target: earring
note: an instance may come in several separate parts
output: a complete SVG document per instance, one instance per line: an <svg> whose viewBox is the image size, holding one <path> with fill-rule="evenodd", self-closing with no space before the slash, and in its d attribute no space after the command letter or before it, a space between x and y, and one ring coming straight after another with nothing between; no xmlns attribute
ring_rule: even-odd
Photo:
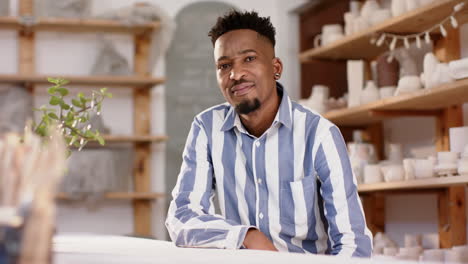
<svg viewBox="0 0 468 264"><path fill-rule="evenodd" d="M275 79L279 79L280 78L280 74L279 73L275 73Z"/></svg>

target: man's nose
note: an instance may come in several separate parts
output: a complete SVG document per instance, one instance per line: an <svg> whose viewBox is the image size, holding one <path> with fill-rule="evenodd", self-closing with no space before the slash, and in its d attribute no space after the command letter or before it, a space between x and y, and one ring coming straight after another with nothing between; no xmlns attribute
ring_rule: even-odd
<svg viewBox="0 0 468 264"><path fill-rule="evenodd" d="M231 80L235 80L237 81L241 79L245 76L245 72L243 68L239 66L233 66L230 73L230 78Z"/></svg>

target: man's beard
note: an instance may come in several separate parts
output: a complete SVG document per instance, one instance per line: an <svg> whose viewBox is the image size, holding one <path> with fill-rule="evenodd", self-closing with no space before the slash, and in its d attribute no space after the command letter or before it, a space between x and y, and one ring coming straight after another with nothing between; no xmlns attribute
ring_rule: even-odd
<svg viewBox="0 0 468 264"><path fill-rule="evenodd" d="M238 114L241 114L246 115L255 111L259 109L261 105L261 104L258 98L256 98L252 100L247 100L243 101L237 105L236 105L235 109Z"/></svg>

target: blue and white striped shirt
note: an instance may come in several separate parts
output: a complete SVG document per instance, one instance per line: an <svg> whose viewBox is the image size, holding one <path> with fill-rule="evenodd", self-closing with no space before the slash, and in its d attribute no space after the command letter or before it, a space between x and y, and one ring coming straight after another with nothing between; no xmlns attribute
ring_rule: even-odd
<svg viewBox="0 0 468 264"><path fill-rule="evenodd" d="M183 161L177 183L172 193L173 197L169 210L166 223L170 236L177 246L237 249L241 247L247 231L251 227L257 228L269 238L278 250L283 251L369 257L372 249L372 236L366 225L361 203L357 191L356 181L352 173L345 143L339 130L336 126L316 113L290 100L282 86L278 83L278 90L282 97L278 112L271 127L259 138L249 134L243 126L234 108L227 103L210 108L195 117L188 137L183 155ZM212 201L217 192L221 213L216 215Z"/></svg>

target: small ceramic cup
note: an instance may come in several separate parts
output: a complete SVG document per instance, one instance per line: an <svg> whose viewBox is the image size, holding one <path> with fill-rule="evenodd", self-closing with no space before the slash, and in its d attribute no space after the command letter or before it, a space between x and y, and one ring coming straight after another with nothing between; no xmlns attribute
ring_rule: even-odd
<svg viewBox="0 0 468 264"><path fill-rule="evenodd" d="M404 178L405 172L403 166L398 164L394 164L390 165L382 166L382 168L381 168L385 182L389 182L400 181L404 180Z"/></svg>
<svg viewBox="0 0 468 264"><path fill-rule="evenodd" d="M371 14L368 20L369 20L370 25L376 25L381 23L391 18L392 16L391 10L389 9L381 9L377 10Z"/></svg>
<svg viewBox="0 0 468 264"><path fill-rule="evenodd" d="M419 247L422 246L422 236L419 234L405 234L404 237L404 242L405 248Z"/></svg>
<svg viewBox="0 0 468 264"><path fill-rule="evenodd" d="M415 178L419 179L420 178L427 178L434 177L434 166L435 166L434 162L428 159L414 159L414 174Z"/></svg>
<svg viewBox="0 0 468 264"><path fill-rule="evenodd" d="M386 87L381 87L379 90L380 95L380 99L383 99L388 98L394 96L396 89L396 87L394 86L384 86Z"/></svg>
<svg viewBox="0 0 468 264"><path fill-rule="evenodd" d="M383 255L388 256L394 256L398 254L398 248L392 247L385 247L383 250Z"/></svg>
<svg viewBox="0 0 468 264"><path fill-rule="evenodd" d="M458 154L459 153L446 151L447 152L438 152L437 154L438 164L442 164L447 165L452 164L456 164L458 159Z"/></svg>
<svg viewBox="0 0 468 264"><path fill-rule="evenodd" d="M444 262L445 256L445 250L441 249L427 249L429 250L424 250L421 256L421 258L420 260L424 262Z"/></svg>
<svg viewBox="0 0 468 264"><path fill-rule="evenodd" d="M369 164L364 167L364 183L368 184L375 183L383 182L383 177L382 177L380 165L374 164Z"/></svg>
<svg viewBox="0 0 468 264"><path fill-rule="evenodd" d="M414 166L414 159L404 159L403 161L403 165L405 172L405 180L411 180L415 179Z"/></svg>
<svg viewBox="0 0 468 264"><path fill-rule="evenodd" d="M408 91L406 92L414 91L418 90L422 88L421 84L420 77L415 75L408 75L410 76L405 76L400 79L398 83L398 89L402 91Z"/></svg>

